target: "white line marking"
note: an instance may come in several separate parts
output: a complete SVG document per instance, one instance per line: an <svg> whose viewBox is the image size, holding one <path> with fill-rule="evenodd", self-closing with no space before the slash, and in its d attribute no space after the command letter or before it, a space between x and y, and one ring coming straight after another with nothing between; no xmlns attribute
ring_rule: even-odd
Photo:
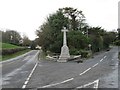
<svg viewBox="0 0 120 90"><path fill-rule="evenodd" d="M96 64L91 67L95 67L99 64L97 62Z"/></svg>
<svg viewBox="0 0 120 90"><path fill-rule="evenodd" d="M93 88L98 88L99 83L99 79L94 82L96 83Z"/></svg>
<svg viewBox="0 0 120 90"><path fill-rule="evenodd" d="M65 83L74 79L75 78L71 78L69 79L62 82L63 83Z"/></svg>
<svg viewBox="0 0 120 90"><path fill-rule="evenodd" d="M103 61L103 57L100 61L101 63Z"/></svg>
<svg viewBox="0 0 120 90"><path fill-rule="evenodd" d="M94 84L93 88L98 88L99 80L100 79L98 79L94 81L84 85L77 87L78 88L84 88L93 84Z"/></svg>
<svg viewBox="0 0 120 90"><path fill-rule="evenodd" d="M107 56L104 56L104 60L106 57Z"/></svg>
<svg viewBox="0 0 120 90"><path fill-rule="evenodd" d="M70 81L74 79L75 78L72 78L68 79L59 83L52 84L40 87L41 88L51 87L54 86L65 83Z"/></svg>
<svg viewBox="0 0 120 90"><path fill-rule="evenodd" d="M26 88L26 85L23 85L22 87L23 89Z"/></svg>
<svg viewBox="0 0 120 90"><path fill-rule="evenodd" d="M24 85L21 87L24 89L29 81L29 80L31 77L38 64L37 62L34 67L28 77L25 81Z"/></svg>
<svg viewBox="0 0 120 90"><path fill-rule="evenodd" d="M29 81L30 78L29 77L25 80L28 81Z"/></svg>
<svg viewBox="0 0 120 90"><path fill-rule="evenodd" d="M78 75L82 75L91 69L92 68L88 68L88 69Z"/></svg>
<svg viewBox="0 0 120 90"><path fill-rule="evenodd" d="M28 82L29 81L25 81L24 85L25 83L25 86Z"/></svg>

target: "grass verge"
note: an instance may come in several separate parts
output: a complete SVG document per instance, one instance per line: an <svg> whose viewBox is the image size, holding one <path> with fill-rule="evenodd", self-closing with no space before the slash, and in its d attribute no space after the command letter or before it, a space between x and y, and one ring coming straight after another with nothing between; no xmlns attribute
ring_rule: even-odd
<svg viewBox="0 0 120 90"><path fill-rule="evenodd" d="M7 49L16 48L20 48L22 46L12 45L14 44L2 43L0 42L2 46L2 49Z"/></svg>
<svg viewBox="0 0 120 90"><path fill-rule="evenodd" d="M16 57L26 53L27 52L31 50L29 49L25 50L12 54L8 55L3 55L1 59L0 57L0 61L2 61Z"/></svg>
<svg viewBox="0 0 120 90"><path fill-rule="evenodd" d="M39 54L39 59L42 60L46 60L46 56L45 52L41 50Z"/></svg>

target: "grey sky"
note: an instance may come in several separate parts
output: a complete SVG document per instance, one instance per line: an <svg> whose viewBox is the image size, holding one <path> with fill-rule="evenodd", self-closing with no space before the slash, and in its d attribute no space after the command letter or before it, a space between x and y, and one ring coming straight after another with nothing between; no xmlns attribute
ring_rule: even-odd
<svg viewBox="0 0 120 90"><path fill-rule="evenodd" d="M67 7L71 7L79 9L77 10L82 10L84 15L86 16L87 22L89 25L94 26L101 26L105 29L109 31L118 28L118 1L120 0L0 0L0 28L5 29L9 29L16 30L22 34L24 33L25 34L32 40L36 37L35 32L37 28L44 23L48 15L53 13L60 8Z"/></svg>

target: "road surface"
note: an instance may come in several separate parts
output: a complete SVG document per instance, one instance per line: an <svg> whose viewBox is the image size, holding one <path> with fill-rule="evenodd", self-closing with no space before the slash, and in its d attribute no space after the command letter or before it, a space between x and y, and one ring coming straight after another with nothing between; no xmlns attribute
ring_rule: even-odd
<svg viewBox="0 0 120 90"><path fill-rule="evenodd" d="M21 56L17 58L15 58L12 60L13 59L6 61L2 62L2 64L0 64L0 68L2 68L2 88L22 88L22 87L24 83L24 82L33 68L37 61L36 56L36 54L40 51L34 50L33 50L29 52L28 53Z"/></svg>
<svg viewBox="0 0 120 90"><path fill-rule="evenodd" d="M38 88L72 88L72 90L76 90L78 88L118 88L118 47L114 47L109 51L107 51L101 52L94 56L94 58L89 58L91 59L86 60L82 63L78 63L70 61L70 62L65 63L61 63L53 61L38 60L38 61L32 59L37 52L38 51L33 51L32 53L20 60L15 60L11 62L9 62L3 63L3 71L2 75L3 81L3 88L23 88L21 89L28 88L32 88L32 90L36 90Z"/></svg>

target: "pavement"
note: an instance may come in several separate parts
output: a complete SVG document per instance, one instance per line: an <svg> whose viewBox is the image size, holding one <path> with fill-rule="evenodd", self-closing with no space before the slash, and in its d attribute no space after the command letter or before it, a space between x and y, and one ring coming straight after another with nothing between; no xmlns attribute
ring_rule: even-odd
<svg viewBox="0 0 120 90"><path fill-rule="evenodd" d="M20 88L24 89L27 88L31 88L31 90L36 90L39 88L69 88L72 90L76 90L80 88L93 88L97 89L98 88L102 88L105 90L117 89L119 85L118 80L119 67L118 62L118 47L114 47L109 51L105 51L98 54L93 57L95 58L91 58L87 60L83 61L83 63L69 62L65 63L61 63L50 60L39 60L35 58L32 57L35 57L37 55L38 51L33 51L25 57L24 57L21 59L8 62L2 63L2 79L3 83L2 84L3 88Z"/></svg>

